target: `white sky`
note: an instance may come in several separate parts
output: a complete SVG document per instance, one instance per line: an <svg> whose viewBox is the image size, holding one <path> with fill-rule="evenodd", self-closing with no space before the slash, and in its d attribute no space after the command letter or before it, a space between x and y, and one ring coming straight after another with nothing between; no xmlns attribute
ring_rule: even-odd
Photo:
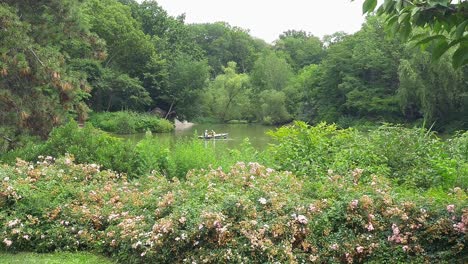
<svg viewBox="0 0 468 264"><path fill-rule="evenodd" d="M158 4L162 6L170 15L175 16L186 13L186 23L201 23L222 21L227 22L232 26L236 26L250 30L251 35L265 40L269 43L278 38L280 34L289 29L303 30L319 37L339 31L343 31L349 33L353 33L359 30L364 20L362 13L362 5L363 1L359 0L353 2L347 0L237 0L157 0Z"/></svg>

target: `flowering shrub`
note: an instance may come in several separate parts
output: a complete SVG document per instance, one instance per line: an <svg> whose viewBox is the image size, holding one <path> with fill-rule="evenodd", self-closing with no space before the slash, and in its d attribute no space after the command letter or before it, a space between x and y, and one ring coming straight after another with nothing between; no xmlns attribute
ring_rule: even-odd
<svg viewBox="0 0 468 264"><path fill-rule="evenodd" d="M0 251L29 250L43 252L58 250L92 250L107 254L125 263L206 263L247 262L262 263L269 262L292 263L315 262L401 262L410 261L444 262L461 260L466 254L466 227L468 220L467 196L464 189L456 188L449 191L442 205L424 197L414 194L410 197L399 195L385 177L371 176L368 182L361 179L366 170L357 169L341 174L330 171L313 181L301 180L288 172L279 172L255 163L238 163L226 171L216 168L189 171L184 181L170 180L155 173L129 181L125 175L102 169L96 164L75 164L72 155L55 160L51 157L44 157L34 164L18 160L15 166L1 166L0 171Z"/></svg>

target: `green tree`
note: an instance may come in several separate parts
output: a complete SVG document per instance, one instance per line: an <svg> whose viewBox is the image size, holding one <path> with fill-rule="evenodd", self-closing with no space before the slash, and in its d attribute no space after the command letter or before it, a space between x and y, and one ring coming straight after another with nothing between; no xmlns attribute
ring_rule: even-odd
<svg viewBox="0 0 468 264"><path fill-rule="evenodd" d="M449 62L449 54L444 55L447 59L443 59L436 63L430 62L430 56L429 52L414 51L414 49L409 49L410 57L402 60L399 69L399 75L400 83L398 91L398 96L402 110L408 120L413 120L422 117L429 122L436 122L436 129L453 122L462 121L456 126L467 129L468 122L464 121L468 115L468 90L467 81L468 75L466 71L459 70L455 70Z"/></svg>
<svg viewBox="0 0 468 264"><path fill-rule="evenodd" d="M237 63L233 62L229 62L228 65L224 69L224 73L217 76L215 80L212 81L209 88L203 97L203 102L204 111L207 116L211 116L223 122L236 119L236 120L243 119L252 119L250 100L251 91L249 84L249 78L247 74L240 74L236 72Z"/></svg>
<svg viewBox="0 0 468 264"><path fill-rule="evenodd" d="M168 114L169 112L176 111L178 117L182 119L190 119L196 116L200 113L200 97L206 85L209 78L209 71L210 69L207 62L203 60L199 61L194 60L187 55L182 55L175 59L170 68L169 73L169 80L168 89L162 92L159 98L162 102L169 106Z"/></svg>
<svg viewBox="0 0 468 264"><path fill-rule="evenodd" d="M313 64L318 64L321 60L324 54L323 44L320 39L303 31L289 30L280 35L280 37L275 43L275 49L285 55L288 62L296 72L302 68L308 65Z"/></svg>
<svg viewBox="0 0 468 264"><path fill-rule="evenodd" d="M84 15L86 23L90 25L91 31L96 33L100 37L106 41L108 53L109 54L104 65L106 67L112 67L133 77L140 77L144 72L144 68L151 59L155 51L154 46L151 42L149 37L143 33L138 22L132 16L130 8L122 4L115 0L86 0L82 6L81 10Z"/></svg>
<svg viewBox="0 0 468 264"><path fill-rule="evenodd" d="M342 117L392 120L400 118L399 113L398 101L395 95L398 85L398 67L401 56L401 46L397 40L386 38L381 21L375 17L370 17L360 31L351 36L345 37L343 41L330 46L327 52L327 56L323 61L309 83L311 87L306 91L308 100L306 112L313 113L312 119L336 122Z"/></svg>
<svg viewBox="0 0 468 264"><path fill-rule="evenodd" d="M253 87L254 91L273 90L280 91L284 89L287 85L289 80L293 75L291 68L284 58L279 57L275 52L271 51L264 51L256 61L254 65L253 69L251 73L251 80Z"/></svg>
<svg viewBox="0 0 468 264"><path fill-rule="evenodd" d="M26 1L7 1L0 5L0 40L0 96L0 126L7 129L10 135L29 133L46 137L53 126L57 125L72 116L81 120L85 119L88 109L83 100L89 96L90 88L86 81L86 76L82 73L67 65L76 56L93 60L103 57L103 50L99 41L84 27L76 22L79 15L76 11L76 3L72 1L45 1L30 3ZM70 48L70 43L81 43L84 47L81 52ZM41 29L49 33L47 43ZM49 23L52 30L48 30ZM52 10L61 11L56 13Z"/></svg>
<svg viewBox="0 0 468 264"><path fill-rule="evenodd" d="M90 103L93 108L98 111L109 111L132 110L143 111L150 105L152 101L149 95L138 78L133 78L129 76L108 68L102 70L102 74L94 84L93 96Z"/></svg>
<svg viewBox="0 0 468 264"><path fill-rule="evenodd" d="M237 63L240 72L245 73L251 70L259 52L268 46L263 42L251 37L246 30L236 27L232 27L228 24L223 22L216 22L218 23L197 24L191 25L190 29L196 41L205 52L209 63L212 69L213 77L223 72L223 66L227 64L229 61L233 61Z"/></svg>
<svg viewBox="0 0 468 264"><path fill-rule="evenodd" d="M262 121L265 124L271 125L276 124L283 124L291 120L291 116L288 112L286 108L286 95L283 91L269 90L265 90L260 93L259 98L260 99L258 103L260 107L260 109L256 111L257 119Z"/></svg>

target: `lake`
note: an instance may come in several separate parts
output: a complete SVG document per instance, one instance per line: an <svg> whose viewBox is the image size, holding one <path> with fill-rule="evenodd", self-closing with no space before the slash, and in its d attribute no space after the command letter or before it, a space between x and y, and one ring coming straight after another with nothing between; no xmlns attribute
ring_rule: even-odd
<svg viewBox="0 0 468 264"><path fill-rule="evenodd" d="M209 131L213 130L217 133L228 133L228 138L226 139L207 140L199 139L199 140L204 142L208 146L219 146L223 148L236 148L243 142L245 138L249 138L250 143L258 150L264 150L272 140L266 133L268 131L277 129L275 126L267 126L259 124L195 124L192 126L177 125L175 131L171 133L154 133L153 136L163 139L174 140L202 135L205 130ZM144 132L140 134L124 135L118 135L118 136L137 142L146 136Z"/></svg>

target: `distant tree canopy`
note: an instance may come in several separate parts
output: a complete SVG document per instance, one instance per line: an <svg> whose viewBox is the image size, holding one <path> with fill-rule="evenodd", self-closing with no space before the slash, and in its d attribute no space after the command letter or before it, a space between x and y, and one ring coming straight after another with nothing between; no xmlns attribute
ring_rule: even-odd
<svg viewBox="0 0 468 264"><path fill-rule="evenodd" d="M428 48L431 52L433 59L437 60L450 49L454 46L455 50L452 55L452 62L455 69L468 64L468 1L440 0L385 0L382 5L378 7L377 14L387 16L386 22L394 33L398 32L404 39L409 38L418 45L421 45ZM363 4L363 13L371 13L377 8L377 0L365 0Z"/></svg>
<svg viewBox="0 0 468 264"><path fill-rule="evenodd" d="M278 51L282 53L286 58L288 62L292 67L296 71L297 71L308 65L313 64L318 64L322 59L324 55L324 49L322 41L318 38L303 31L290 30L283 33L275 43L274 47Z"/></svg>

